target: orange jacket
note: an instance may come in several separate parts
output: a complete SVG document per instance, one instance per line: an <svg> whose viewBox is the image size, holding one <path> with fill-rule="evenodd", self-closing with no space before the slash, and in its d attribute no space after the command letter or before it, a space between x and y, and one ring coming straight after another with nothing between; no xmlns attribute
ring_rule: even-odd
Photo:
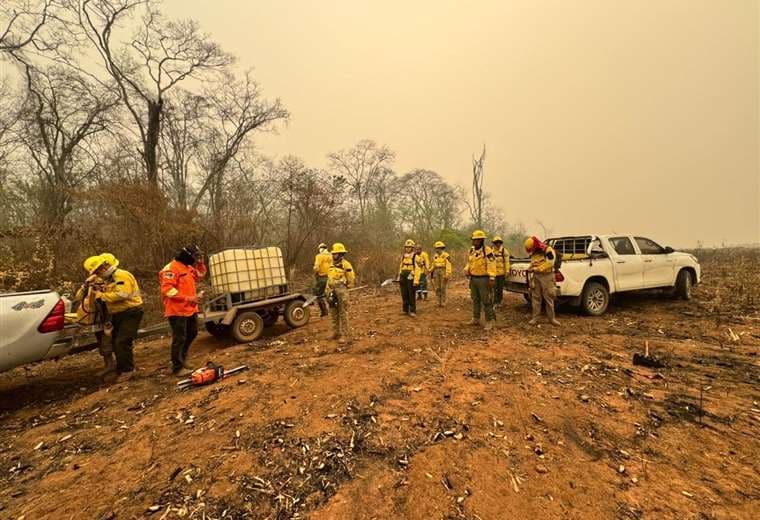
<svg viewBox="0 0 760 520"><path fill-rule="evenodd" d="M176 260L171 260L159 273L160 290L165 311L163 315L167 317L176 316L189 317L199 312L197 301L196 282L206 275L206 268L204 264L200 263L197 268L186 265Z"/></svg>

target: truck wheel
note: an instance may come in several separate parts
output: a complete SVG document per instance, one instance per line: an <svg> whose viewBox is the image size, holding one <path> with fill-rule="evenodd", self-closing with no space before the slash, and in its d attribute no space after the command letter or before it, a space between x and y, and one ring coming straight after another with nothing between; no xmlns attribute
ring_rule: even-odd
<svg viewBox="0 0 760 520"><path fill-rule="evenodd" d="M205 322L205 327L208 332L213 336L217 338L227 338L229 335L229 326L219 323L209 322Z"/></svg>
<svg viewBox="0 0 760 520"><path fill-rule="evenodd" d="M597 282L588 282L584 287L581 298L581 306L583 310L587 315L596 316L602 315L606 311L609 304L609 292L603 285Z"/></svg>
<svg viewBox="0 0 760 520"><path fill-rule="evenodd" d="M279 316L276 310L272 311L273 310L266 310L262 311L262 315L264 327L268 328L273 326L276 323Z"/></svg>
<svg viewBox="0 0 760 520"><path fill-rule="evenodd" d="M691 275L687 270L683 269L678 273L676 281L675 290L675 296L684 300L690 300L691 298L692 288L693 284Z"/></svg>
<svg viewBox="0 0 760 520"><path fill-rule="evenodd" d="M238 314L233 323L231 332L234 339L241 343L245 343L253 341L261 337L264 330L264 322L262 317L255 311L245 311Z"/></svg>
<svg viewBox="0 0 760 520"><path fill-rule="evenodd" d="M284 313L284 318L289 327L296 328L306 325L308 323L310 316L309 310L302 307L303 302L300 300L292 300L286 305Z"/></svg>

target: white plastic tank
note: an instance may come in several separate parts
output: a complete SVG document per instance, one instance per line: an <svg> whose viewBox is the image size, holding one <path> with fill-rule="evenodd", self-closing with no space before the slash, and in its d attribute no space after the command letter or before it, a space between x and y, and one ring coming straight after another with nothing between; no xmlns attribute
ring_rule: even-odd
<svg viewBox="0 0 760 520"><path fill-rule="evenodd" d="M243 300L252 300L280 295L287 290L287 282L282 253L279 247L268 247L256 249L229 249L210 255L209 260L210 281L215 294L228 293L242 293Z"/></svg>

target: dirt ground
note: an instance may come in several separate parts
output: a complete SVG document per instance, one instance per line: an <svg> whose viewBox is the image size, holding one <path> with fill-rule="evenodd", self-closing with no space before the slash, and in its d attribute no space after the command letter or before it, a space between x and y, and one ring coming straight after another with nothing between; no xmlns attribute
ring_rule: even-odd
<svg viewBox="0 0 760 520"><path fill-rule="evenodd" d="M138 377L124 385L106 384L95 377L101 359L93 352L0 374L0 518L110 519L145 518L479 519L526 518L627 519L650 518L759 518L760 506L760 300L748 288L726 290L736 278L730 267L709 269L692 302L674 301L658 294L617 297L606 316L591 318L566 309L559 314L563 327L527 327L528 309L520 297L509 295L491 335L465 325L471 308L464 281L455 283L445 310L423 301L417 320L400 315L400 298L392 291L355 294L351 317L357 340L343 349L329 339L330 321L314 316L308 327L291 331L281 322L255 345L225 345L203 333L191 352L191 361L199 366L211 359L228 367L246 363L251 369L205 388L178 392L168 370L168 341L165 337L137 345ZM646 344L667 364L659 370L632 365L632 356Z"/></svg>

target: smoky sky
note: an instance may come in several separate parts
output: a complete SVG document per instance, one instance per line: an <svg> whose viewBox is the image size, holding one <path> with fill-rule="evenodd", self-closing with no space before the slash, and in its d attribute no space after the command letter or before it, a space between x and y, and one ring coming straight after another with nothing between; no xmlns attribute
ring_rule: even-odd
<svg viewBox="0 0 760 520"><path fill-rule="evenodd" d="M293 117L278 133L256 137L259 151L268 156L298 155L313 166L326 166L325 155L368 137L397 151L396 169L400 174L417 167L435 170L452 183L469 186L472 155L487 145L486 187L510 223L523 222L531 232L542 232L540 222L554 233L637 233L676 246L760 243L759 14L758 0L484 0L473 2L446 0L342 0L316 1L168 0L163 7L169 17L193 17L238 60L240 71L252 67L265 95L282 99Z"/></svg>

